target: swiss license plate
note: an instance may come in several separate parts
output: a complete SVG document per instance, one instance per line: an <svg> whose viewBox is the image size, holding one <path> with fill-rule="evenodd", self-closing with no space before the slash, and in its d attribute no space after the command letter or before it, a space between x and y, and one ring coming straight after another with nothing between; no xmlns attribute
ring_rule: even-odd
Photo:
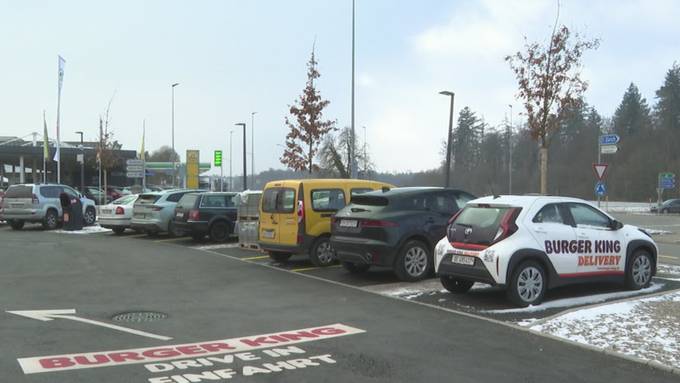
<svg viewBox="0 0 680 383"><path fill-rule="evenodd" d="M263 238L269 239L273 239L275 236L275 231L271 230L267 230L263 231Z"/></svg>
<svg viewBox="0 0 680 383"><path fill-rule="evenodd" d="M101 212L101 214L111 214L112 210L108 209L102 209Z"/></svg>
<svg viewBox="0 0 680 383"><path fill-rule="evenodd" d="M356 220L350 220L344 219L340 221L340 227L352 228L356 228L358 225L358 221Z"/></svg>
<svg viewBox="0 0 680 383"><path fill-rule="evenodd" d="M145 214L141 213L134 213L134 217L137 218L145 218Z"/></svg>
<svg viewBox="0 0 680 383"><path fill-rule="evenodd" d="M176 215L177 218L183 218L183 213L181 212L177 212Z"/></svg>
<svg viewBox="0 0 680 383"><path fill-rule="evenodd" d="M465 256L457 255L453 255L452 262L454 263L466 265L474 265L474 257Z"/></svg>

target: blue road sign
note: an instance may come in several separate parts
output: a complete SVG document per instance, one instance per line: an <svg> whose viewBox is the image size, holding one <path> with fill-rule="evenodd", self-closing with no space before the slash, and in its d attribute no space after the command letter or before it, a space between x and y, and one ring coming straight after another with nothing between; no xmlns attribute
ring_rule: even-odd
<svg viewBox="0 0 680 383"><path fill-rule="evenodd" d="M673 178L662 178L661 180L660 187L663 189L674 189L676 185L675 184L675 179Z"/></svg>
<svg viewBox="0 0 680 383"><path fill-rule="evenodd" d="M604 183L602 182L597 182L595 188L595 193L599 196L604 196L606 193L606 187Z"/></svg>
<svg viewBox="0 0 680 383"><path fill-rule="evenodd" d="M620 140L620 136L616 134L608 134L606 135L601 135L599 140L601 145L613 145L617 144Z"/></svg>

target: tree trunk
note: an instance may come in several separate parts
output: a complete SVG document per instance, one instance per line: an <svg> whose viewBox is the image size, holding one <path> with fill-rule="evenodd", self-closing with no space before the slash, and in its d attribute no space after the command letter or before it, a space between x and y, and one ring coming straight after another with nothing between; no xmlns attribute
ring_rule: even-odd
<svg viewBox="0 0 680 383"><path fill-rule="evenodd" d="M548 193L548 183L547 179L548 175L548 147L540 147L539 152L540 188L540 194L547 195Z"/></svg>

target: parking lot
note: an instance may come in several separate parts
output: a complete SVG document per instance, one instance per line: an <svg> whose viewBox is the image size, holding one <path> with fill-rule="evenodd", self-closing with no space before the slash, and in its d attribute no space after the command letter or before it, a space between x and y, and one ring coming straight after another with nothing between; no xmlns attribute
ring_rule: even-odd
<svg viewBox="0 0 680 383"><path fill-rule="evenodd" d="M282 264L257 251L240 249L235 241L222 244L131 233L118 237L109 232L74 234L44 231L37 226L28 226L19 233L0 226L2 270L0 281L2 314L0 364L9 381L63 382L181 382L266 380L271 381L437 381L572 381L575 376L588 381L674 381L678 377L649 367L540 336L521 329L520 325L581 306L629 298L632 294L615 285L592 285L552 290L541 307L517 309L507 303L504 292L478 284L466 295L447 294L435 278L416 283L400 283L390 270L372 270L364 274L350 274L338 266L317 268L300 256ZM655 294L680 288L676 275L662 272L649 289L636 294Z"/></svg>

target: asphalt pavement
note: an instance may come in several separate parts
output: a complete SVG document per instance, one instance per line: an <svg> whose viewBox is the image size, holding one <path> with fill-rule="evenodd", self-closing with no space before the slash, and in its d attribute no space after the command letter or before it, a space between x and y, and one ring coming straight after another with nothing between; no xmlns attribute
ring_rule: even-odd
<svg viewBox="0 0 680 383"><path fill-rule="evenodd" d="M563 382L583 381L654 382L677 381L677 377L653 368L529 333L494 321L376 293L370 287L397 283L389 272L379 271L368 276L346 276L342 282L324 275L341 271L337 268L316 270L302 258L285 265L273 265L258 252L246 252L231 245L193 244L189 240L157 237L61 234L32 230L17 232L0 227L0 308L0 378L8 382L116 382L291 381L337 382L354 381L381 382L445 381L464 382Z"/></svg>

